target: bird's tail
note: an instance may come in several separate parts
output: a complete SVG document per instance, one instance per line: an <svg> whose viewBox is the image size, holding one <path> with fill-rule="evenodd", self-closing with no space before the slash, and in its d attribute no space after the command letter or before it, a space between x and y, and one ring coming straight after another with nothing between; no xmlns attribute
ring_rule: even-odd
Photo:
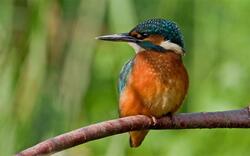
<svg viewBox="0 0 250 156"><path fill-rule="evenodd" d="M141 144L148 132L148 130L145 130L141 131L133 131L129 132L130 136L130 147L137 147L141 145Z"/></svg>

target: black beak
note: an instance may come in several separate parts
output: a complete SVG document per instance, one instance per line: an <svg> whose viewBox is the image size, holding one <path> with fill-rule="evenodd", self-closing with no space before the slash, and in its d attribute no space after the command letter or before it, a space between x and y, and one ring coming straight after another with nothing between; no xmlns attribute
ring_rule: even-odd
<svg viewBox="0 0 250 156"><path fill-rule="evenodd" d="M121 34L117 34L109 35L99 36L95 38L99 40L113 41L128 42L132 42L137 43L141 41L131 36L127 33L123 33Z"/></svg>

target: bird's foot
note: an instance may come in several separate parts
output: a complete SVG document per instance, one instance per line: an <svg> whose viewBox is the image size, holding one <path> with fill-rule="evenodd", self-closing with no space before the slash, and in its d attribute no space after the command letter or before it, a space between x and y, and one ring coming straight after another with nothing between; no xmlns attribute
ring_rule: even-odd
<svg viewBox="0 0 250 156"><path fill-rule="evenodd" d="M157 121L156 117L152 116L151 117L153 124L154 127L157 123Z"/></svg>

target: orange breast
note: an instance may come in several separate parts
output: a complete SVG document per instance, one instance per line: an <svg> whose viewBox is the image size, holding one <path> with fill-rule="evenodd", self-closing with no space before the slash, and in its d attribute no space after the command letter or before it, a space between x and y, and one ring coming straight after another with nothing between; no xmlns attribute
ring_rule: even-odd
<svg viewBox="0 0 250 156"><path fill-rule="evenodd" d="M148 51L143 51L145 52L140 52L136 55L131 73L126 86L120 98L120 112L121 116L126 116L140 114L148 115L152 115L158 117L168 113L177 111L186 95L188 87L188 76L185 68L182 63L181 56L173 52L166 52L164 53Z"/></svg>

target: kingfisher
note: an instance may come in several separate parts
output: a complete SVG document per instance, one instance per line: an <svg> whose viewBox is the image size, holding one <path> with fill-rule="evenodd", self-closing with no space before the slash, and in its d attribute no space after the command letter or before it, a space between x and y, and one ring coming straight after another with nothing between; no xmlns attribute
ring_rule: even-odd
<svg viewBox="0 0 250 156"><path fill-rule="evenodd" d="M100 40L126 42L135 49L135 56L125 63L120 73L118 86L119 94L119 111L120 117L123 117L137 115L145 115L151 117L155 122L155 119L166 115L171 115L179 109L187 93L189 83L188 74L182 61L182 58L185 53L183 36L177 24L170 20L162 19L149 19L140 23L127 33L100 36L96 38ZM138 131L133 131L129 132L130 136L130 147L136 147L140 146L148 132L148 130L142 130Z"/></svg>

